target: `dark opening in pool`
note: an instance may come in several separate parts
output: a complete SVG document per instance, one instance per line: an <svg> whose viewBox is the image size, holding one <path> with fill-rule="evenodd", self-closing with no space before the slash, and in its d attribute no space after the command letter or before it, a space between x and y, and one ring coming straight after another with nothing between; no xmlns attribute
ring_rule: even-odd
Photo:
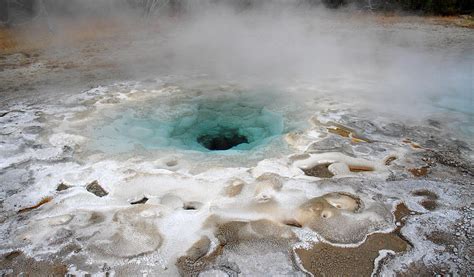
<svg viewBox="0 0 474 277"><path fill-rule="evenodd" d="M197 142L206 148L210 150L227 150L244 143L249 143L247 137L238 133L239 130L234 129L230 130L222 131L212 134L204 134L197 137Z"/></svg>

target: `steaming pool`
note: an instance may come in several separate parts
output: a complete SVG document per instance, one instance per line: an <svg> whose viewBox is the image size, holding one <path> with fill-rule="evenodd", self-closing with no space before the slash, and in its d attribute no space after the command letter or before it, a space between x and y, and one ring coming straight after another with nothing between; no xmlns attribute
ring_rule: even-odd
<svg viewBox="0 0 474 277"><path fill-rule="evenodd" d="M418 263L437 273L465 273L472 230L472 156L474 126L470 53L444 57L444 50L422 53L396 45L392 48L384 44L365 48L379 30L368 29L360 44L345 39L353 27L343 30L344 44L354 46L350 52L339 48L340 41L332 37L332 29L313 24L315 37L308 36L298 24L282 28L279 20L262 28L257 21L244 49L254 50L255 41L280 26L286 34L297 34L293 41L303 42L293 48L284 43L272 51L273 39L280 31L268 34L268 44L260 45L267 53L240 50L227 28L217 30L225 39L213 40L215 35L194 37L202 25L190 29L188 35L167 38L185 64L195 62L199 70L208 62L225 76L197 74L139 76L127 81L100 82L92 87L57 95L54 89L30 101L16 100L0 112L0 179L1 183L0 254L26 261L21 266L29 266L33 257L50 266L65 265L66 272L77 275L109 273L116 276L239 276L304 276L308 274L380 276L409 273ZM116 49L108 59L126 54ZM159 40L146 43L146 48L163 42ZM216 43L216 48L207 49L210 40ZM188 52L189 45L202 55ZM127 69L136 65L126 60ZM158 52L150 48L155 61Z"/></svg>
<svg viewBox="0 0 474 277"><path fill-rule="evenodd" d="M242 151L251 150L281 137L285 129L282 115L268 110L264 105L267 98L260 95L254 99L247 97L228 96L224 97L211 97L201 96L186 99L177 103L171 103L162 99L152 100L139 108L128 108L124 110L116 111L117 116L109 115L112 119L104 125L99 127L95 132L97 136L94 148L117 152L132 151L135 146L139 145L146 149L153 149L172 148L193 151L199 151L204 152L229 150L234 151Z"/></svg>

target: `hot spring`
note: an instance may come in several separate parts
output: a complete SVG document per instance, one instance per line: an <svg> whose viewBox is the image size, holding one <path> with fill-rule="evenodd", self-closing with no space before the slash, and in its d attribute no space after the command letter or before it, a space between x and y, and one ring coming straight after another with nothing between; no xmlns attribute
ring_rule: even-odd
<svg viewBox="0 0 474 277"><path fill-rule="evenodd" d="M339 11L324 10L315 0L204 0L142 1L136 0L0 1L4 3L36 2L44 6L29 26L0 26L0 157L0 275L77 276L303 276L310 275L341 276L443 275L469 276L473 218L474 143L473 44L472 19L457 17L436 18L377 13L375 3L404 1L373 1L374 9L353 13L355 6ZM158 8L156 15L120 7L112 11L117 2ZM165 4L183 6L167 15ZM103 13L90 6L92 2L105 7ZM48 13L51 6L58 6L58 14ZM449 25L464 22L463 29ZM75 13L82 5L84 16Z"/></svg>
<svg viewBox="0 0 474 277"><path fill-rule="evenodd" d="M283 134L298 128L302 123L290 117L289 109L296 109L286 107L279 102L275 93L247 91L237 93L226 91L197 92L183 91L171 95L145 96L146 100L128 100L100 110L100 116L96 117L89 132L92 139L88 146L92 149L114 154L138 152L173 151L183 153L188 153L214 155L247 155L260 152L274 152L275 149L268 151L269 148L285 148L282 138Z"/></svg>

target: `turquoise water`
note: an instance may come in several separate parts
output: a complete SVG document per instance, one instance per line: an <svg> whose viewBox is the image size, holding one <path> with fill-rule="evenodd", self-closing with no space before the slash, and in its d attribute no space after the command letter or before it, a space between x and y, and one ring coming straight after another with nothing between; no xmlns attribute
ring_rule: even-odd
<svg viewBox="0 0 474 277"><path fill-rule="evenodd" d="M229 145L212 152L246 151L268 143L272 140L281 136L284 131L284 119L282 115L268 109L263 103L269 99L257 99L250 97L209 97L201 96L190 99L172 102L161 102L157 99L155 103L144 103L140 106L122 108L116 111L101 125L95 128L95 134L97 138L94 143L95 148L107 151L120 152L131 151L136 148L155 149L172 148L205 152L213 151L205 147L207 142L220 139L238 141L236 146Z"/></svg>
<svg viewBox="0 0 474 277"><path fill-rule="evenodd" d="M433 106L441 110L441 112L447 112L455 115L459 115L459 122L456 122L456 128L460 133L472 138L474 135L474 92L473 69L474 56L470 55L463 60L458 62L453 66L448 66L444 71L445 75L443 79L444 83L439 87L442 91L438 96L433 99Z"/></svg>

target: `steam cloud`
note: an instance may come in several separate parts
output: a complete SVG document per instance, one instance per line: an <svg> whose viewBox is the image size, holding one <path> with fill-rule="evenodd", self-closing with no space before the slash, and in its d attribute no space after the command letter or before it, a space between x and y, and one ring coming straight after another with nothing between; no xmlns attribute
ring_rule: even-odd
<svg viewBox="0 0 474 277"><path fill-rule="evenodd" d="M49 19L55 27L57 37L69 35L69 30L62 25L73 15L76 21L90 21L105 17L112 20L120 32L126 33L131 43L126 50L117 55L114 48L110 48L110 58L133 77L168 75L204 74L219 80L256 84L266 86L290 85L300 82L311 83L322 92L366 98L368 103L373 100L377 107L389 102L395 110L444 95L470 97L473 53L472 47L451 48L449 42L469 35L461 31L455 34L438 36L442 29L426 33L423 28L434 28L420 24L419 28L409 28L402 24L386 26L376 21L377 17L358 16L353 13L325 9L322 5L308 5L307 1L155 1L154 13L141 9L134 9L122 2L104 0L100 1L76 1L63 3L64 9L53 1L45 2L49 8ZM137 6L147 1L134 1Z"/></svg>

